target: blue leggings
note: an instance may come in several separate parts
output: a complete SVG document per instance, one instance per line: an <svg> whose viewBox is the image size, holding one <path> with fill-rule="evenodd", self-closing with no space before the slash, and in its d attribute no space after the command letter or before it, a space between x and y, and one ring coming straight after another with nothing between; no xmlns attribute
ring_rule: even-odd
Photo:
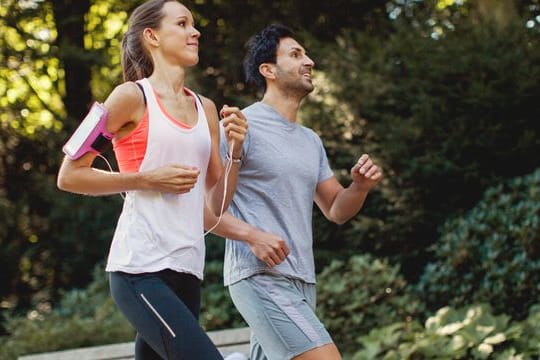
<svg viewBox="0 0 540 360"><path fill-rule="evenodd" d="M135 360L142 360L167 359L174 360L203 359L208 360L223 359L216 347L198 323L198 317L200 309L200 280L191 274L180 273L170 270L165 270L153 273L131 274L120 272L110 272L110 286L111 294L117 306L137 331L135 343Z"/></svg>

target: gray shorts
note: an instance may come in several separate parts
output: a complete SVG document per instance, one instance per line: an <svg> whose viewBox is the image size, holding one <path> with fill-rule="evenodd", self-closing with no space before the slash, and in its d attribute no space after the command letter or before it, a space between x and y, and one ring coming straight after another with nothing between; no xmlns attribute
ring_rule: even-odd
<svg viewBox="0 0 540 360"><path fill-rule="evenodd" d="M281 360L290 359L307 351L333 342L328 332L315 314L316 292L315 285L306 283L302 281L268 273L258 274L233 284L229 286L229 292L236 307L252 330L250 360Z"/></svg>

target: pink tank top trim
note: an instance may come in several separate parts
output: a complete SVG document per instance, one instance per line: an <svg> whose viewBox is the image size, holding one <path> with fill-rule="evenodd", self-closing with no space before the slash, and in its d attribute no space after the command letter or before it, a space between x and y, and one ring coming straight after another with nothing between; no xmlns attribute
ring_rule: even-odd
<svg viewBox="0 0 540 360"><path fill-rule="evenodd" d="M139 171L142 162L147 148L147 144L149 124L149 117L148 106L142 118L133 131L123 138L119 140L113 139L113 148L117 161L120 173L134 173ZM191 129L193 126L188 125L176 119L169 115L162 105L159 98L153 89L152 90L159 106L164 115L176 125L183 129ZM190 91L186 90L185 93L193 98L194 105L197 109L195 96Z"/></svg>

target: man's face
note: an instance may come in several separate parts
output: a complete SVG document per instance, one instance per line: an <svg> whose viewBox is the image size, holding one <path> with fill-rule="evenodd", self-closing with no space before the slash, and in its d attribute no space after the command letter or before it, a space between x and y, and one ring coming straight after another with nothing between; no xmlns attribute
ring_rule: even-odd
<svg viewBox="0 0 540 360"><path fill-rule="evenodd" d="M277 86L286 91L295 93L300 96L303 97L312 91L314 87L312 81L312 70L314 63L307 55L305 49L295 40L291 38L281 38L277 51L276 62L276 82Z"/></svg>

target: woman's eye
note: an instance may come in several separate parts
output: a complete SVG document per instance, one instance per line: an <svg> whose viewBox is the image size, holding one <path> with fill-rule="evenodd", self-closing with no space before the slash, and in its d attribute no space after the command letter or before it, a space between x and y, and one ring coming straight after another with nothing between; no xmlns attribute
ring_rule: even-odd
<svg viewBox="0 0 540 360"><path fill-rule="evenodd" d="M186 26L186 22L184 21L180 21L178 25L182 27L185 27Z"/></svg>

